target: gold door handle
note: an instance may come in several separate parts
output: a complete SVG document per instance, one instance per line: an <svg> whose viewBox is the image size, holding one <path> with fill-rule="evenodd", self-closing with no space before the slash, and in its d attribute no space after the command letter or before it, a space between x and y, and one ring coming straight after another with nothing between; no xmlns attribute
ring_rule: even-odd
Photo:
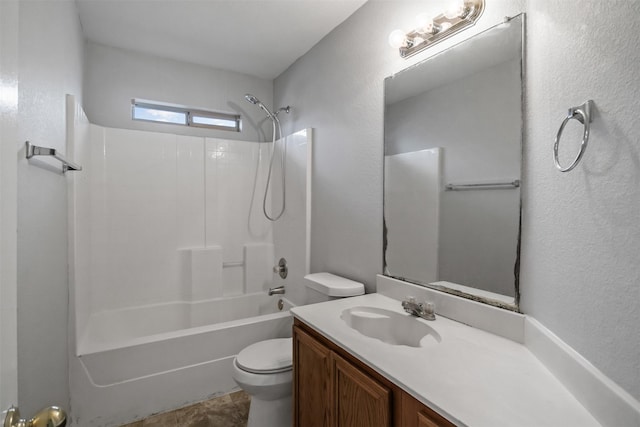
<svg viewBox="0 0 640 427"><path fill-rule="evenodd" d="M64 427L66 423L66 414L64 410L55 406L51 406L41 410L32 418L28 420L20 418L20 413L17 407L12 407L6 411L3 427Z"/></svg>

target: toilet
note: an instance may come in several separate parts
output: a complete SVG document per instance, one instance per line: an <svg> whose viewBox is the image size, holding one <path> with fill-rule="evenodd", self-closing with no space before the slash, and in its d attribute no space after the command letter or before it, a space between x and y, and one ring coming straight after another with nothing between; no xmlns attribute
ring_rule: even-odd
<svg viewBox="0 0 640 427"><path fill-rule="evenodd" d="M307 274L304 278L307 292L306 303L310 304L348 297L364 295L364 284L326 272Z"/></svg>
<svg viewBox="0 0 640 427"><path fill-rule="evenodd" d="M249 417L247 427L287 427L292 425L292 381L293 377L292 364L292 338L279 338L262 341L252 344L240 351L233 361L233 377L236 382L251 398ZM364 294L364 285L360 283L328 273L316 273L305 276L305 283L307 287L307 299L308 303L327 301L334 299L355 296Z"/></svg>

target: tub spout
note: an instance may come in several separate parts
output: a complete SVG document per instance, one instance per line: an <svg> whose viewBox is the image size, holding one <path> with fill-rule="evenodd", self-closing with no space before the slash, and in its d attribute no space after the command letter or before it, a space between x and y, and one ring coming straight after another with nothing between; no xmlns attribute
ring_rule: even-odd
<svg viewBox="0 0 640 427"><path fill-rule="evenodd" d="M268 295L281 294L285 294L285 290L284 286L277 286L279 287L269 288L268 293Z"/></svg>

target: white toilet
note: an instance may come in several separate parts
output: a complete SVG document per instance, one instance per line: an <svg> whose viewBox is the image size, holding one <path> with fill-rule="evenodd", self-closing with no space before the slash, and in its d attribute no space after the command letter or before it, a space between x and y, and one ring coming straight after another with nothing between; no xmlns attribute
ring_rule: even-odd
<svg viewBox="0 0 640 427"><path fill-rule="evenodd" d="M262 341L248 346L237 355L233 363L233 378L244 391L251 396L250 412L247 427L287 427L292 425L292 338L279 338ZM328 273L316 273L305 276L305 280L308 292L308 302L312 303L365 294L363 284Z"/></svg>

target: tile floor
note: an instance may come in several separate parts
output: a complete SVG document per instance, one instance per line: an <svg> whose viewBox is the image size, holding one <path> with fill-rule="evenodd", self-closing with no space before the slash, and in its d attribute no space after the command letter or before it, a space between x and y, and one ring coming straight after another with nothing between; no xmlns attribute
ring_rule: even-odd
<svg viewBox="0 0 640 427"><path fill-rule="evenodd" d="M248 417L250 398L244 391L239 391L172 411L152 416L143 420L128 424L121 427L246 427Z"/></svg>

